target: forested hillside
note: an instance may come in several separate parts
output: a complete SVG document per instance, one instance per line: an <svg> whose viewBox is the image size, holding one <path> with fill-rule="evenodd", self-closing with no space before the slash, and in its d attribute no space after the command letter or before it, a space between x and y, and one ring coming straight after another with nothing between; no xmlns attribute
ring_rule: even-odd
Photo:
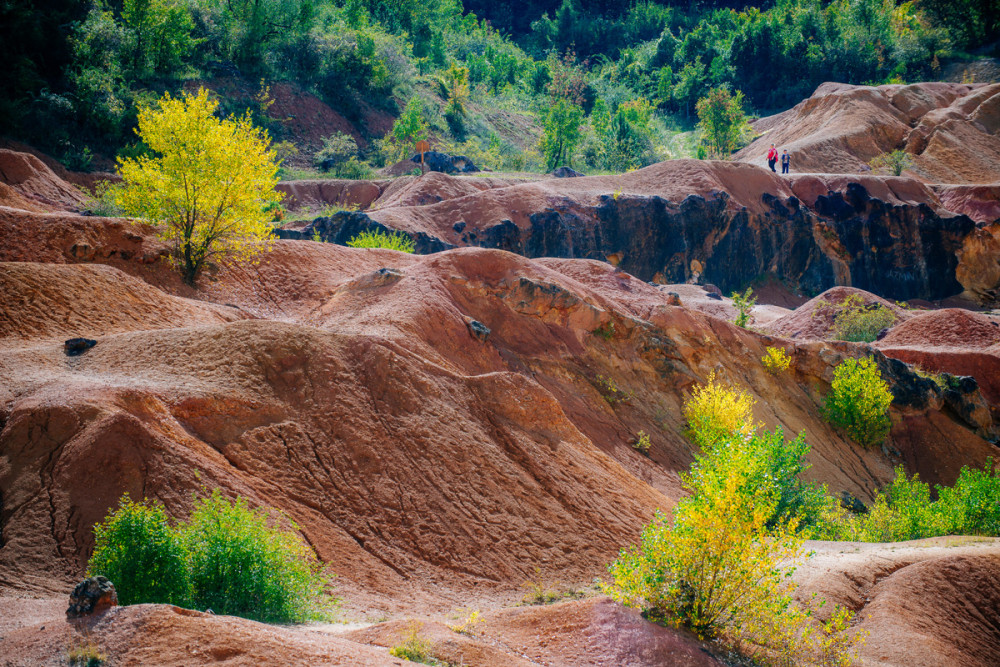
<svg viewBox="0 0 1000 667"><path fill-rule="evenodd" d="M224 113L251 113L255 122L269 130L288 166L308 167L323 145L302 135L302 122L288 123L303 95L314 95L344 118L344 133L327 139L322 157L336 156L342 175L360 175L405 156L411 149L403 139L427 133L438 145L499 170L541 170L561 161L590 170L623 171L663 159L697 154L692 134L696 102L718 86L742 92L747 112L760 114L793 106L825 80L853 83L911 82L942 77L946 63L991 53L1000 23L999 0L780 0L776 2L615 2L588 0L487 2L482 0L278 0L23 0L0 7L0 42L7 53L0 77L0 126L9 137L27 141L78 170L108 166L116 155L139 152L133 131L138 107L167 93L206 84L220 95Z"/></svg>

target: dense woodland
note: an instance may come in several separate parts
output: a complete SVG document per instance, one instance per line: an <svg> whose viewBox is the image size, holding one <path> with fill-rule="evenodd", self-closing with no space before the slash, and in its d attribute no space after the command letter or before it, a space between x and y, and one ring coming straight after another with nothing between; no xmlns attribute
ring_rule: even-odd
<svg viewBox="0 0 1000 667"><path fill-rule="evenodd" d="M694 144L683 130L691 129L697 101L717 87L741 91L748 113L763 114L793 106L825 80L859 83L907 82L939 78L946 63L995 53L1000 26L1000 0L806 0L691 2L580 0L466 0L237 0L18 0L0 5L0 42L7 53L0 74L0 125L8 135L33 143L75 169L95 168L94 155L110 158L139 151L133 131L138 107L167 92L226 77L239 79L251 93L223 95L221 109L228 114L249 111L293 157L297 153L295 136L283 136L282 124L268 114L270 84L287 80L318 96L352 122L363 138L378 139L386 131L368 126L373 111L401 117L415 130L500 170L543 168L553 145L553 130L569 144L561 160L596 170L623 171L666 158L695 154ZM354 162L358 174L401 157L407 150L390 136L370 143ZM327 149L337 152L336 136Z"/></svg>

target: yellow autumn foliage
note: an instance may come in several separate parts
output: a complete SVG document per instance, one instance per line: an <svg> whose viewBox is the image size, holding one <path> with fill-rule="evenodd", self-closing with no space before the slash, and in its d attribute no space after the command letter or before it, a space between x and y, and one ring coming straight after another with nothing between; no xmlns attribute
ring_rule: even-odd
<svg viewBox="0 0 1000 667"><path fill-rule="evenodd" d="M134 158L119 158L118 167L123 183L114 190L114 202L129 215L146 219L159 227L161 236L172 248L172 259L181 271L186 282L192 285L207 262L242 263L254 260L261 252L270 249L271 229L269 223L282 197L276 190L278 164L267 133L253 125L248 115L222 119L216 116L218 105L204 88L196 93L174 98L167 94L155 104L139 109L137 133L152 153Z"/></svg>
<svg viewBox="0 0 1000 667"><path fill-rule="evenodd" d="M729 386L718 380L714 372L709 377L707 383L696 387L683 405L683 412L688 428L688 434L701 449L708 450L721 441L735 436L744 439L752 436L756 429L753 419L753 408L756 401L746 390Z"/></svg>

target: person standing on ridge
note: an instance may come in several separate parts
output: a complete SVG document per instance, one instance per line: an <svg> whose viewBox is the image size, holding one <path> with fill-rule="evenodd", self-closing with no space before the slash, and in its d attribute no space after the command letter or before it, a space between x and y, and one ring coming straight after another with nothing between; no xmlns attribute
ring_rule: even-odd
<svg viewBox="0 0 1000 667"><path fill-rule="evenodd" d="M776 173L775 166L778 158L778 154L774 144L771 144L770 149L767 154L767 158L768 164L772 172Z"/></svg>
<svg viewBox="0 0 1000 667"><path fill-rule="evenodd" d="M783 152L781 157L782 173L785 174L789 173L790 161L790 156L786 148Z"/></svg>

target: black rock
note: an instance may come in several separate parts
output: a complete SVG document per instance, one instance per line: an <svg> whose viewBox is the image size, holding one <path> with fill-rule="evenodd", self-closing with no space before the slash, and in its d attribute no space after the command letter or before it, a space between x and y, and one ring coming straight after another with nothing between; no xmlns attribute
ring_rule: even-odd
<svg viewBox="0 0 1000 667"><path fill-rule="evenodd" d="M447 154L436 151L423 152L423 163L429 170L446 174L465 173L475 173L481 171L468 156L451 156ZM417 164L421 164L421 154L418 153L411 158L411 161Z"/></svg>
<svg viewBox="0 0 1000 667"><path fill-rule="evenodd" d="M567 166L561 166L550 172L550 175L556 178L563 178L582 177L585 175Z"/></svg>
<svg viewBox="0 0 1000 667"><path fill-rule="evenodd" d="M112 582L103 576L96 576L84 580L77 584L70 596L70 604L66 612L67 618L74 619L100 612L118 604L118 600L116 590Z"/></svg>
<svg viewBox="0 0 1000 667"><path fill-rule="evenodd" d="M78 356L85 352L97 344L96 340L84 338L73 338L64 342L64 351L67 356Z"/></svg>
<svg viewBox="0 0 1000 667"><path fill-rule="evenodd" d="M491 332L491 331L487 326L480 322L466 316L465 321L470 333L473 337L481 342L486 342Z"/></svg>
<svg viewBox="0 0 1000 667"><path fill-rule="evenodd" d="M865 514L869 511L862 501L857 498L847 491L841 491L841 506L845 509L855 514Z"/></svg>

